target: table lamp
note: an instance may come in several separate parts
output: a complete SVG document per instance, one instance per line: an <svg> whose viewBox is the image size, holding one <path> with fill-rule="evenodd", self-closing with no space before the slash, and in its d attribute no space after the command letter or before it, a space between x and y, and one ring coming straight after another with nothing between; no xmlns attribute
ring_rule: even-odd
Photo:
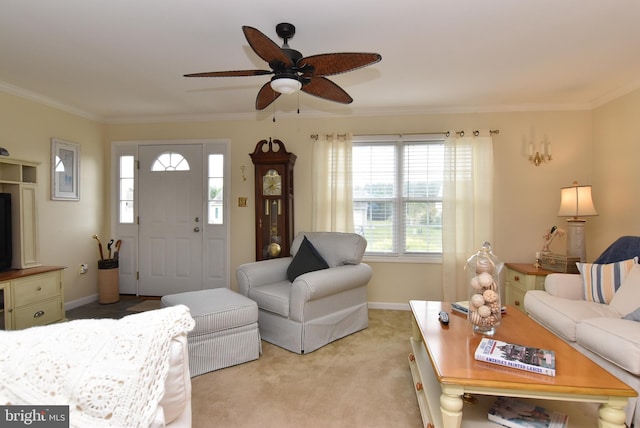
<svg viewBox="0 0 640 428"><path fill-rule="evenodd" d="M591 186L580 186L575 180L572 186L561 188L561 196L560 209L558 215L560 217L571 217L567 219L567 246L566 253L567 257L579 257L581 262L586 262L586 256L585 237L584 226L586 221L583 217L597 215L592 199L591 192Z"/></svg>

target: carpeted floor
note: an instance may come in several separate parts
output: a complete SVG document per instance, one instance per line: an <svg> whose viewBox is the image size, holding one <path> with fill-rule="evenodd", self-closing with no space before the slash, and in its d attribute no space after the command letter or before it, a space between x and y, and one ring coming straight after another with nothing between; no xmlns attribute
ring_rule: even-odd
<svg viewBox="0 0 640 428"><path fill-rule="evenodd" d="M129 307L126 310L130 312L141 312L151 310L159 309L161 306L161 300L145 300L137 304Z"/></svg>
<svg viewBox="0 0 640 428"><path fill-rule="evenodd" d="M410 352L411 316L410 311L369 310L370 324L369 328L337 341L309 354L298 355L263 341L263 353L258 360L198 376L192 379L193 428L266 427L423 427L410 373L408 358Z"/></svg>

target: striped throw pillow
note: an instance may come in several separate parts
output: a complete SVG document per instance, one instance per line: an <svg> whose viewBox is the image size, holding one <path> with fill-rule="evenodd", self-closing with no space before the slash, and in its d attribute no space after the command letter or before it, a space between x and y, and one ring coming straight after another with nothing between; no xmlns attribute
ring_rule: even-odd
<svg viewBox="0 0 640 428"><path fill-rule="evenodd" d="M605 304L609 303L620 286L633 265L638 263L638 257L635 258L608 264L576 263L581 274L583 283L585 300Z"/></svg>

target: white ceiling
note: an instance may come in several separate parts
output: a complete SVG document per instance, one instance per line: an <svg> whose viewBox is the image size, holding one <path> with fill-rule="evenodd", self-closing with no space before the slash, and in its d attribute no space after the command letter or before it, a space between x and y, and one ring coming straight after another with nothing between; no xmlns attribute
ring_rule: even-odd
<svg viewBox="0 0 640 428"><path fill-rule="evenodd" d="M295 24L297 33L288 45L306 56L334 52L377 52L383 56L379 64L330 78L353 96L353 104L341 105L304 94L280 97L272 106L281 114L294 114L299 104L302 115L351 115L434 112L591 108L640 86L640 0L326 0L311 2L296 0L60 0L52 1L0 0L0 90L28 97L105 122L119 122L132 120L248 117L267 118L275 112L271 106L259 113L254 110L256 93L271 76L220 78L183 78L184 73L269 68L250 48L240 28L244 25L254 26L281 46L274 27L279 21Z"/></svg>

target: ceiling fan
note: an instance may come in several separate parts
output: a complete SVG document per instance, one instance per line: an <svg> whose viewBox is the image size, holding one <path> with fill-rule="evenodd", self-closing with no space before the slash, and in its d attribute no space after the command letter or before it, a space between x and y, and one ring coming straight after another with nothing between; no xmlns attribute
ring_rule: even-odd
<svg viewBox="0 0 640 428"><path fill-rule="evenodd" d="M261 110L265 108L278 98L282 93L289 94L298 90L327 100L345 104L350 104L354 100L339 86L325 77L347 72L376 63L381 60L381 55L374 53L336 53L322 54L305 57L299 52L289 47L287 42L295 35L295 26L288 23L281 23L276 26L276 32L284 41L282 48L257 29L247 26L241 27L249 44L259 57L268 63L271 70L243 70L197 73L183 75L187 77L221 77L254 76L273 74L271 81L263 85L259 91L256 100L256 109Z"/></svg>

